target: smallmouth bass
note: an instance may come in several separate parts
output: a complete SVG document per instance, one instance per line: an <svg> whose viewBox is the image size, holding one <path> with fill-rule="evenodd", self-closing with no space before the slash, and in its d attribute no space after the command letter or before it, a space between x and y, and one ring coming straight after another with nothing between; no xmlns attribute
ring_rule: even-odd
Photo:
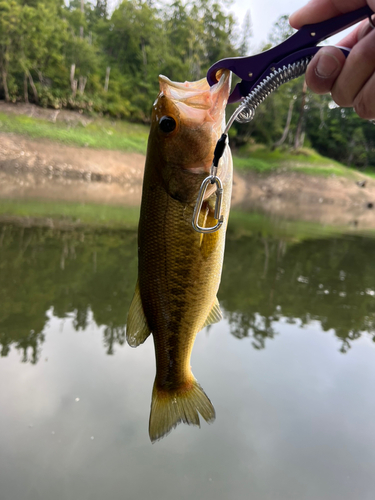
<svg viewBox="0 0 375 500"><path fill-rule="evenodd" d="M149 433L152 442L163 437L181 422L199 426L199 413L208 423L215 419L214 407L191 372L190 359L196 334L206 326L221 320L222 316L216 295L220 284L225 242L226 223L229 215L232 181L232 158L228 145L219 164L218 175L223 182L224 193L222 202L223 226L215 233L200 234L192 228L192 217L201 183L209 175L215 147L225 127L225 110L230 88L230 71L225 71L218 82L211 88L205 79L195 82L176 83L163 76L159 76L160 92L153 106L144 177L138 237L138 280L127 322L127 340L130 346L137 347L152 333L154 341L156 361L156 375L152 394ZM208 188L199 217L199 226L210 227L215 225L214 212L216 197L214 184Z"/></svg>

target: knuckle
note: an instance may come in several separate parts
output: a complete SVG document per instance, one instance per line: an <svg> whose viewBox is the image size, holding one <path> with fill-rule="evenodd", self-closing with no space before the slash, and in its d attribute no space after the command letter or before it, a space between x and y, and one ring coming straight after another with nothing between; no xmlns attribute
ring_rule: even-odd
<svg viewBox="0 0 375 500"><path fill-rule="evenodd" d="M343 107L349 107L353 106L353 100L350 96L346 95L345 90L339 85L335 85L332 90L331 94L334 101L338 106Z"/></svg>
<svg viewBox="0 0 375 500"><path fill-rule="evenodd" d="M365 97L364 92L361 91L356 97L354 100L353 105L355 111L361 119L370 119L371 117L371 111L369 103Z"/></svg>
<svg viewBox="0 0 375 500"><path fill-rule="evenodd" d="M375 57L375 32L371 32L356 44L351 51L350 56L351 60L355 65L359 63L362 64L367 64L373 66L374 61Z"/></svg>

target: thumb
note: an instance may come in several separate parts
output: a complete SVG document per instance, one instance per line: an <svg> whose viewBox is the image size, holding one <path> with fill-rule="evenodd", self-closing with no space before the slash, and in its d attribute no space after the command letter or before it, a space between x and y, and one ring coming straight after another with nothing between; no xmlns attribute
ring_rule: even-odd
<svg viewBox="0 0 375 500"><path fill-rule="evenodd" d="M336 47L325 47L320 49L314 57L308 67L306 74L306 82L308 86L314 93L321 94L325 94L330 92L346 60L345 56L341 50Z"/></svg>

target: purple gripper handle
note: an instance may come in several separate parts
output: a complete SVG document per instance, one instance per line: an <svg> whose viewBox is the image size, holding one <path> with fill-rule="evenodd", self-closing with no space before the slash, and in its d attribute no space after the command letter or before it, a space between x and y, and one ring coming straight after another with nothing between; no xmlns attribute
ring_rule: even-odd
<svg viewBox="0 0 375 500"><path fill-rule="evenodd" d="M272 63L261 75L255 82L251 82L243 80L236 85L228 99L229 104L237 102L251 93L254 88L268 76L273 72L276 71L307 57L313 56L322 47L311 47L306 49L295 52L289 55L277 63ZM338 47L346 57L350 54L350 49L343 47Z"/></svg>
<svg viewBox="0 0 375 500"><path fill-rule="evenodd" d="M207 77L208 82L211 86L217 82L216 73L221 69L228 69L243 80L236 87L229 99L229 102L235 102L246 96L251 90L268 68L276 67L278 62L282 61L285 65L296 61L308 55L316 53L321 47L316 47L317 44L364 19L373 15L374 13L368 5L361 8L316 24L305 25L293 35L280 44L262 53L253 56L229 58L220 60L216 63L208 70Z"/></svg>

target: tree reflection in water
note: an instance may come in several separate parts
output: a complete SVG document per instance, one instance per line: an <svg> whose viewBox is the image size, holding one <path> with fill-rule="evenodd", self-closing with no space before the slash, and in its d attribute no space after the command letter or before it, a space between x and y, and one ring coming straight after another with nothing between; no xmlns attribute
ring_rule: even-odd
<svg viewBox="0 0 375 500"><path fill-rule="evenodd" d="M366 332L375 337L375 240L363 237L344 237L309 239L302 241L258 235L240 235L230 230L228 234L223 276L219 297L232 333L236 338L252 337L254 348L261 349L276 335L275 323L281 319L306 325L313 320L319 321L324 332L333 329L341 344L341 352L346 353L352 342ZM116 345L124 344L126 318L137 276L137 253L136 232L124 230L79 230L65 231L37 228L20 228L3 224L0 229L0 356L7 356L12 345L21 352L22 361L36 363L40 357L49 310L57 318L73 317L73 324L76 331L88 329L90 320L103 327L103 341L107 354L114 354Z"/></svg>
<svg viewBox="0 0 375 500"><path fill-rule="evenodd" d="M132 231L61 231L37 228L22 229L10 226L3 226L0 230L2 236L0 250L0 336L1 356L7 356L11 345L22 351L23 361L37 362L41 345L44 340L43 330L48 320L47 311L53 309L53 315L59 318L73 317L73 324L76 331L87 329L90 316L98 326L104 326L104 344L108 354L112 354L116 343L121 344L125 343L125 327L127 312L132 296L137 273L136 246L136 233Z"/></svg>
<svg viewBox="0 0 375 500"><path fill-rule="evenodd" d="M261 348L265 346L265 339L274 337L273 323L283 317L290 322L299 321L302 327L313 320L319 321L324 331L333 330L341 342L341 352L346 352L350 347L350 342L360 337L365 331L375 336L375 262L373 256L375 249L375 240L357 236L313 239L297 242L250 236L237 237L228 237L225 264L225 271L220 292L220 297L233 333L236 337L252 336L254 340L254 347Z"/></svg>

